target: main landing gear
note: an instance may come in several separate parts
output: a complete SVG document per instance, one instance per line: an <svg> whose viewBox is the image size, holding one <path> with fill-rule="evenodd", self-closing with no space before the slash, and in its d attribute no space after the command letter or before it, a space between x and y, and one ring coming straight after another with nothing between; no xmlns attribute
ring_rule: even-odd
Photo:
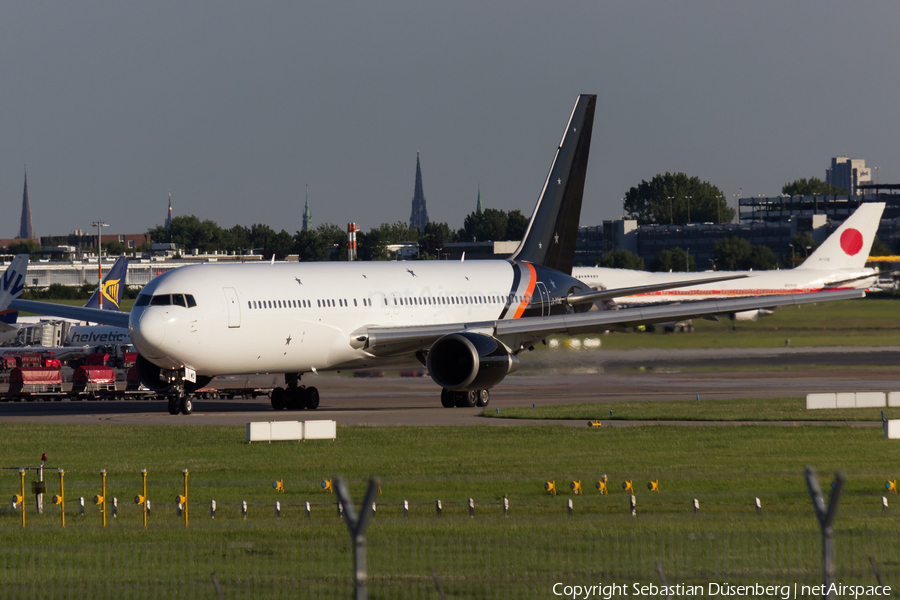
<svg viewBox="0 0 900 600"><path fill-rule="evenodd" d="M273 389L270 395L272 407L275 411L286 410L300 410L304 409L314 410L318 408L319 404L319 394L317 389L311 386L309 387L299 385L301 374L297 373L290 373L285 374L286 388L277 387Z"/></svg>
<svg viewBox="0 0 900 600"><path fill-rule="evenodd" d="M462 408L481 407L486 407L490 401L490 390L456 391L443 388L441 394L441 405L446 408L458 407Z"/></svg>

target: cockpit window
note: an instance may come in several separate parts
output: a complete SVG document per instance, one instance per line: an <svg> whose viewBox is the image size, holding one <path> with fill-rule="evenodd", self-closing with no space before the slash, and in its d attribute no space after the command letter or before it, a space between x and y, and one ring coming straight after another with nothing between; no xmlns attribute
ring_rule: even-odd
<svg viewBox="0 0 900 600"><path fill-rule="evenodd" d="M151 301L151 306L166 306L171 304L171 296L168 294L161 295L154 295Z"/></svg>
<svg viewBox="0 0 900 600"><path fill-rule="evenodd" d="M185 296L187 303L187 307L190 308L195 307L197 304L193 296L188 294Z"/></svg>
<svg viewBox="0 0 900 600"><path fill-rule="evenodd" d="M146 306L150 304L152 296L148 294L142 294L138 296L138 297L134 305L136 307Z"/></svg>
<svg viewBox="0 0 900 600"><path fill-rule="evenodd" d="M179 306L186 307L185 299L183 294L172 294L172 304Z"/></svg>

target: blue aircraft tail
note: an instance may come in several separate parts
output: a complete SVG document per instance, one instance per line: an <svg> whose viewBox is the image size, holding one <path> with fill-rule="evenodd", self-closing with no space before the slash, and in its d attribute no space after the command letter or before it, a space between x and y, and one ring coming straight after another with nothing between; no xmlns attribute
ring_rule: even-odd
<svg viewBox="0 0 900 600"><path fill-rule="evenodd" d="M119 307L126 282L127 268L129 259L123 256L117 259L113 266L104 278L102 283L84 306L87 308L100 308L99 294L103 292L103 302L102 309L107 310L120 311Z"/></svg>

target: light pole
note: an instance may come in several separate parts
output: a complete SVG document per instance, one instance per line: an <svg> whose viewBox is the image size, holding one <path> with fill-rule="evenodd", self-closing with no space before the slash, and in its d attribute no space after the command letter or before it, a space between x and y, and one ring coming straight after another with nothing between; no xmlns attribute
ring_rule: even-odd
<svg viewBox="0 0 900 600"><path fill-rule="evenodd" d="M790 248L791 256L791 261L790 263L792 269L794 265L794 245L792 244L788 244Z"/></svg>
<svg viewBox="0 0 900 600"><path fill-rule="evenodd" d="M672 203L673 197L671 196L667 196L668 202L669 200L670 225L674 224L673 223L673 212Z"/></svg>
<svg viewBox="0 0 900 600"><path fill-rule="evenodd" d="M98 220L91 224L97 228L98 232L98 288L99 292L98 296L99 302L99 308L103 310L103 300L102 277L102 262L101 258L102 254L101 231L101 227L109 226L101 220Z"/></svg>
<svg viewBox="0 0 900 600"><path fill-rule="evenodd" d="M690 201L692 198L692 196L685 196L685 197L687 201L687 220L686 224L691 222L690 215Z"/></svg>

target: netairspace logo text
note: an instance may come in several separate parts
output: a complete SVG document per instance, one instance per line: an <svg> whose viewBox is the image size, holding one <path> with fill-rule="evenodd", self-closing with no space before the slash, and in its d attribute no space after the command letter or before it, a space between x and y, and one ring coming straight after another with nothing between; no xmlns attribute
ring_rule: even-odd
<svg viewBox="0 0 900 600"><path fill-rule="evenodd" d="M637 583L620 584L569 585L560 582L553 585L552 592L555 596L570 598L574 600L611 599L629 596L642 597L685 597L696 596L719 597L750 597L777 598L787 600L810 597L819 597L829 594L834 597L855 598L890 596L892 591L891 586L875 586L847 585L836 583L828 585L800 585L796 583L785 585L765 585L757 584L737 585L726 582L701 585L678 584L672 585L661 585Z"/></svg>

